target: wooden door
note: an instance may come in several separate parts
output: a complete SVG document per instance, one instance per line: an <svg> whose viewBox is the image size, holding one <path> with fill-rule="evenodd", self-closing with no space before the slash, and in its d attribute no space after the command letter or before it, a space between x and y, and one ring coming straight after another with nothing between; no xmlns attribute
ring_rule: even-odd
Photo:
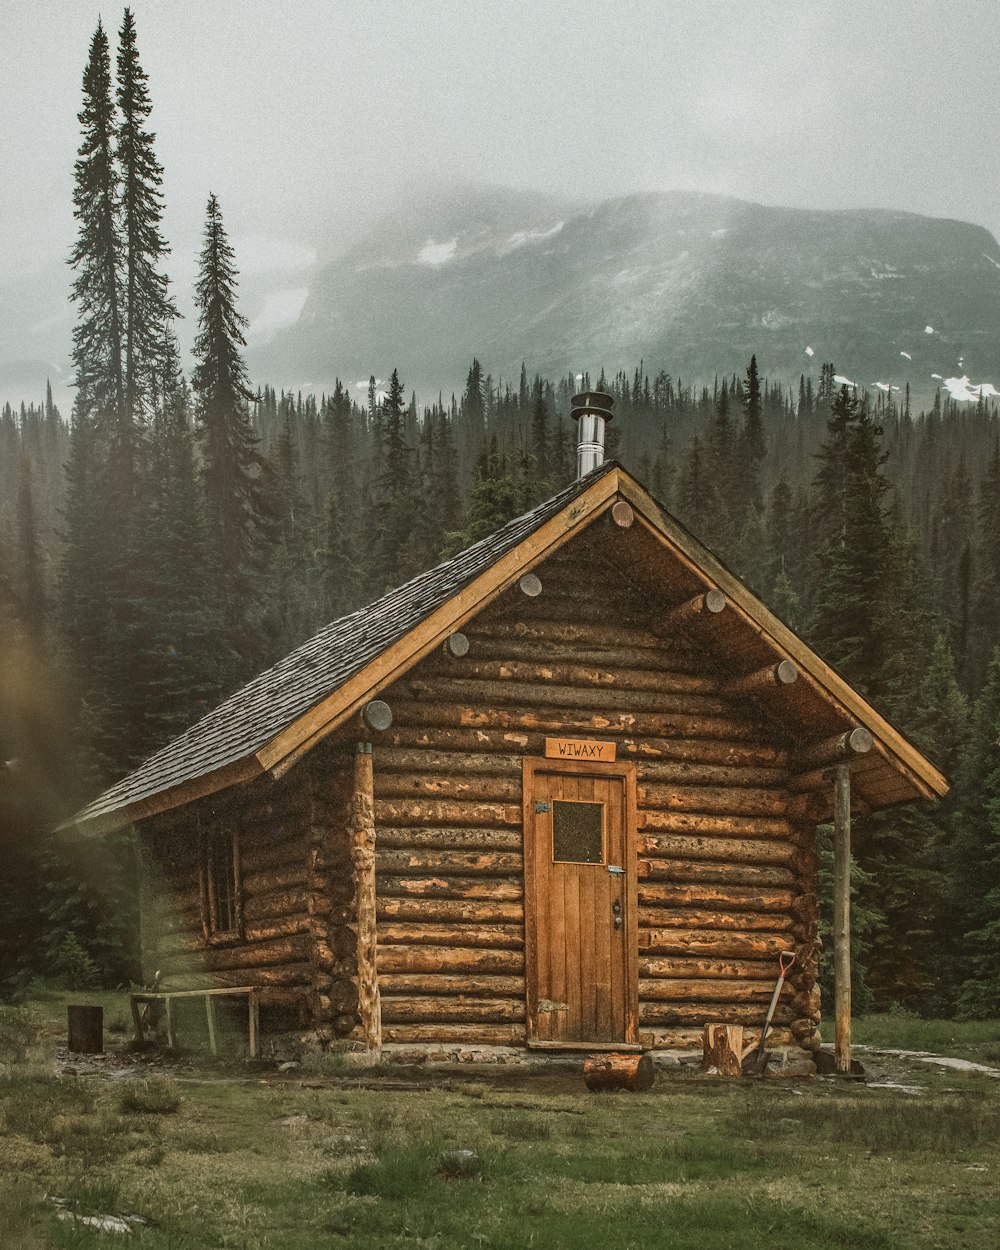
<svg viewBox="0 0 1000 1250"><path fill-rule="evenodd" d="M637 1031L637 936L635 840L634 836L635 772L631 764L583 764L553 760L525 760L524 777L525 893L527 1040L533 1046L597 1048L635 1044Z"/></svg>

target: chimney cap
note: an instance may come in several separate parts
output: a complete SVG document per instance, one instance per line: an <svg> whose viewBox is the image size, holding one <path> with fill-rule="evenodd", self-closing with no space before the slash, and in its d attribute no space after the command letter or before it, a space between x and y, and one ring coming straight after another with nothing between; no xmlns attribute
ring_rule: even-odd
<svg viewBox="0 0 1000 1250"><path fill-rule="evenodd" d="M606 421L612 420L614 415L614 398L605 392L595 391L586 391L571 397L571 418L578 420L584 415L591 414L601 417Z"/></svg>

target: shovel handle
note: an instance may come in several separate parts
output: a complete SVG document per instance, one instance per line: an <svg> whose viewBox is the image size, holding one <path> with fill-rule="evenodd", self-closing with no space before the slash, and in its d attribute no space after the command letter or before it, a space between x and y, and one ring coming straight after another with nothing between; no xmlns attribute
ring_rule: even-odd
<svg viewBox="0 0 1000 1250"><path fill-rule="evenodd" d="M779 955L779 966L782 979L795 962L796 957L793 951L782 951Z"/></svg>

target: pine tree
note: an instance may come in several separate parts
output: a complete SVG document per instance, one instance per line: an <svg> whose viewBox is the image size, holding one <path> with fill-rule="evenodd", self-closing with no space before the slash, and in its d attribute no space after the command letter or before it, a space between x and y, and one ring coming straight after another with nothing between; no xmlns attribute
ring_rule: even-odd
<svg viewBox="0 0 1000 1250"><path fill-rule="evenodd" d="M153 390L171 359L170 324L179 315L168 293L168 278L158 267L170 250L161 235L163 170L154 153L154 136L147 124L152 110L147 76L139 64L134 17L126 7L119 39L117 101L120 113L116 149L121 181L121 238L126 310L123 345L124 381L124 412L119 434L120 454L127 468L137 454L136 446Z"/></svg>
<svg viewBox="0 0 1000 1250"><path fill-rule="evenodd" d="M196 399L195 420L200 449L210 557L223 625L231 652L240 659L230 680L249 674L256 662L248 594L254 574L261 564L270 527L261 481L262 462L247 405L253 399L242 354L246 321L237 309L237 273L233 250L228 242L217 197L209 195L195 298L199 313L199 330L194 347L197 364L191 381Z"/></svg>
<svg viewBox="0 0 1000 1250"><path fill-rule="evenodd" d="M447 559L486 537L520 514L521 508L521 493L518 482L510 471L507 458L500 453L496 436L492 434L488 449L484 448L478 464L476 484L471 495L465 524L462 530L448 533L444 554Z"/></svg>

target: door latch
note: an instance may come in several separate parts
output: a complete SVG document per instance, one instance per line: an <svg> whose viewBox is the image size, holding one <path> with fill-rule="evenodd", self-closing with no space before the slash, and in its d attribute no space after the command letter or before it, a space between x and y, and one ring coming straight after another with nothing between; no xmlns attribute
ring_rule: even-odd
<svg viewBox="0 0 1000 1250"><path fill-rule="evenodd" d="M549 802L543 801L535 801L534 808L535 813L547 813L551 810Z"/></svg>
<svg viewBox="0 0 1000 1250"><path fill-rule="evenodd" d="M615 900L612 905L614 921L614 928L619 931L623 926L623 919L621 901Z"/></svg>

